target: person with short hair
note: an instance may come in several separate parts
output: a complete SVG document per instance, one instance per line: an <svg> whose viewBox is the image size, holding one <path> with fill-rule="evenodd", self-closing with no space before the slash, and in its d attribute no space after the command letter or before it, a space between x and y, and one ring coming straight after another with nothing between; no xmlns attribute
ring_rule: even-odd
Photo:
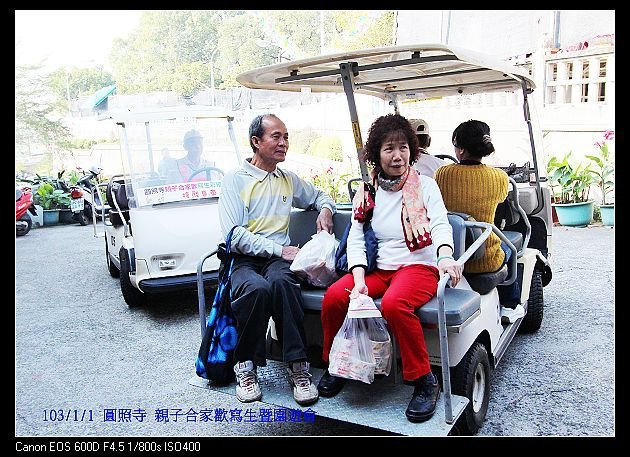
<svg viewBox="0 0 630 457"><path fill-rule="evenodd" d="M162 176L166 176L169 169L175 166L175 159L171 157L169 148L163 147L161 151L162 158L158 166L158 173Z"/></svg>
<svg viewBox="0 0 630 457"><path fill-rule="evenodd" d="M421 174L427 176L434 177L435 171L441 166L446 165L446 161L445 161L428 153L428 149L431 143L431 137L429 133L429 127L427 122L422 119L410 119L409 121L412 128L416 134L418 141L420 156L419 154L418 159L414 164L414 168Z"/></svg>
<svg viewBox="0 0 630 457"><path fill-rule="evenodd" d="M372 182L376 190L374 199L366 183L360 186L353 200L353 217L347 243L347 258L350 271L327 289L322 302L321 318L324 337L322 359L328 363L334 338L341 327L347 314L350 299L364 293L373 298L381 298L381 312L400 348L404 382L415 387L405 413L410 422L422 422L431 418L435 411L440 389L437 379L432 373L420 319L415 312L436 294L440 274L449 274L454 288L461 277L462 266L453 258L454 246L452 230L440 192L433 178L420 175L413 166L419 155L415 133L406 118L398 114L389 114L377 118L370 128L364 151L365 160L372 167ZM367 273L366 247L363 226L369 219L378 243L375 271ZM321 396L332 397L340 391L346 382L344 378L332 375L327 369L317 385Z"/></svg>
<svg viewBox="0 0 630 457"><path fill-rule="evenodd" d="M184 134L183 141L183 146L187 153L184 157L173 161L167 172L167 182L172 183L188 182L189 180L196 181L205 181L221 175L217 172L208 170L195 174L195 172L210 167L215 167L214 162L202 158L203 150L203 137L199 131L195 129L191 129Z"/></svg>
<svg viewBox="0 0 630 457"><path fill-rule="evenodd" d="M289 145L289 137L286 125L275 114L257 115L250 124L249 133L253 156L245 160L241 166L226 173L219 198L219 218L224 238L235 225L231 248L235 254L232 276L232 306L237 322L238 341L234 354L237 398L243 402L260 401L262 394L256 372L257 366L266 366L266 334L269 318L273 319L282 349L295 401L301 405L313 404L320 395L311 380L310 365L307 359L303 304L299 279L289 268L300 247L290 246L289 227L291 208L315 208L319 213L316 222L317 233L322 230L332 233L335 203L326 193L300 178L294 172L282 169L277 165L285 160Z"/></svg>

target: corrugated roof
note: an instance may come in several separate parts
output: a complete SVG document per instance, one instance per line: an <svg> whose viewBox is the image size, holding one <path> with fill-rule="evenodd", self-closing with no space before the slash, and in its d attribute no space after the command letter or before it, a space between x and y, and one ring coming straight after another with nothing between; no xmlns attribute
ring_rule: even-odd
<svg viewBox="0 0 630 457"><path fill-rule="evenodd" d="M80 108L87 110L93 109L97 107L101 103L109 97L116 89L116 84L107 86L100 89L83 101Z"/></svg>

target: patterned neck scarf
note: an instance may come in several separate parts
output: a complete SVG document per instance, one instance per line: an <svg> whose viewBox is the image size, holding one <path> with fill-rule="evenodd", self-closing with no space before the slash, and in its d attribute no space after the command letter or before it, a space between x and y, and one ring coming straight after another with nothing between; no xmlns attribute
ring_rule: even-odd
<svg viewBox="0 0 630 457"><path fill-rule="evenodd" d="M388 180L380 174L373 180L386 191L395 192L402 191L402 200L401 221L407 247L411 252L432 244L429 228L429 220L424 203L419 172L409 166L407 170L401 177L394 180ZM361 223L371 219L373 209L375 205L375 191L372 185L364 182L357 191L353 200L353 206L354 218Z"/></svg>

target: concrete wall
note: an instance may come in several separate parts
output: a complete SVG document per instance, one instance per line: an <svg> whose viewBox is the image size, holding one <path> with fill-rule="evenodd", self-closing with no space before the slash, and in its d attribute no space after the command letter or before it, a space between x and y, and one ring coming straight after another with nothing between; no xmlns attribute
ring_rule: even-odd
<svg viewBox="0 0 630 457"><path fill-rule="evenodd" d="M401 10L397 11L396 44L431 43L442 43L459 46L505 58L524 54L535 51L539 41L546 32L550 40L554 38L555 15L553 10ZM615 10L560 10L559 47L565 47L590 38L596 35L615 33Z"/></svg>

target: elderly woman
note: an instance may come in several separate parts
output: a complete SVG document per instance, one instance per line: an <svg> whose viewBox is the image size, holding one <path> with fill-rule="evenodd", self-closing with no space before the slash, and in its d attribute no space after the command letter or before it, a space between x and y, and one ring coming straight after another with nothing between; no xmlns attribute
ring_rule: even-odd
<svg viewBox="0 0 630 457"><path fill-rule="evenodd" d="M450 275L454 287L461 277L461 267L453 258L453 244L452 231L439 188L431 177L421 176L412 166L419 154L417 139L408 120L399 114L389 114L376 119L370 128L364 151L366 161L372 168L373 186L377 189L374 194L367 183L360 187L353 201L353 218L348 241L347 253L350 272L329 287L323 299L321 316L324 340L322 358L327 363L334 338L344 321L351 299L363 293L373 298L381 298L381 312L400 347L404 382L414 386L412 398L406 410L406 417L413 422L424 422L433 415L440 391L438 381L431 371L421 323L415 311L429 301L437 292L437 284L441 273ZM378 242L378 251L375 271L366 274L366 249L363 226L369 219ZM327 369L318 385L320 395L326 397L335 396L341 389L347 380L331 375Z"/></svg>

